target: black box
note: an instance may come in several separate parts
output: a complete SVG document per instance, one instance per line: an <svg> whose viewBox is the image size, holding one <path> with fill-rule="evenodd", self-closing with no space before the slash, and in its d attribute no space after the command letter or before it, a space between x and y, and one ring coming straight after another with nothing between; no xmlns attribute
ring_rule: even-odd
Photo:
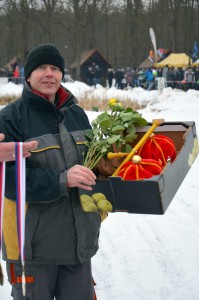
<svg viewBox="0 0 199 300"><path fill-rule="evenodd" d="M155 129L154 133L167 136L174 141L177 151L176 159L171 163L167 163L161 174L152 177L148 179L135 181L131 180L123 180L119 177L108 177L108 179L99 179L91 192L86 190L80 189L80 194L86 194L91 195L94 193L100 192L106 195L107 200L111 201L113 208L113 212L122 211L131 213L148 214L164 214L190 168L197 155L197 151L193 154L194 145L198 145L196 141L197 137L196 133L195 122L166 122ZM150 125L145 127L137 129L138 139L136 139L136 144L150 127Z"/></svg>

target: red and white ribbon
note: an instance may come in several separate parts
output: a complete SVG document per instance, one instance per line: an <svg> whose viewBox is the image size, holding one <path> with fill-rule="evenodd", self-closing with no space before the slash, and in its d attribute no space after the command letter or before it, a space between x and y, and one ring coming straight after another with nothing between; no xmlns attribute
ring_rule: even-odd
<svg viewBox="0 0 199 300"><path fill-rule="evenodd" d="M26 187L25 158L23 158L23 143L21 142L17 142L19 143L15 143L15 148L16 170L16 195L17 215L17 219L18 239L19 249L21 258L22 268L22 287L23 295L25 296L26 291L25 284L25 257L24 253L25 239L25 195Z"/></svg>
<svg viewBox="0 0 199 300"><path fill-rule="evenodd" d="M6 163L4 162L0 162L0 270L2 274L0 274L2 277L1 285L3 285L3 275L1 267L2 255L2 249L3 231L3 218L4 206L4 202L5 184L5 173Z"/></svg>

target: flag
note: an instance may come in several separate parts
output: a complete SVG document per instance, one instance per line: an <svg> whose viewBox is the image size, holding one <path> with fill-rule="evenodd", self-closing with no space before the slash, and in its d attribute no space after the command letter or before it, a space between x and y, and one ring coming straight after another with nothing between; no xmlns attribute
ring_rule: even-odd
<svg viewBox="0 0 199 300"><path fill-rule="evenodd" d="M157 54L156 39L155 34L153 28L151 28L150 27L149 32L151 39L152 44L154 49L156 60L157 62Z"/></svg>
<svg viewBox="0 0 199 300"><path fill-rule="evenodd" d="M196 40L194 43L192 57L192 62L195 62L197 60L199 51Z"/></svg>

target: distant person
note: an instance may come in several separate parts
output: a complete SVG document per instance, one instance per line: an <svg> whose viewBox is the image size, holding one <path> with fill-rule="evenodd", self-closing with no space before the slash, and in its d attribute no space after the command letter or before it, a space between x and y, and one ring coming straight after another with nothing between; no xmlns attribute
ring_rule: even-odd
<svg viewBox="0 0 199 300"><path fill-rule="evenodd" d="M199 67L196 67L194 74L195 74L195 89L198 90L199 90Z"/></svg>
<svg viewBox="0 0 199 300"><path fill-rule="evenodd" d="M193 68L189 68L186 74L185 78L186 82L186 86L187 90L189 89L193 89L195 81L195 75L192 69Z"/></svg>
<svg viewBox="0 0 199 300"><path fill-rule="evenodd" d="M94 72L94 77L93 82L94 80L94 85L96 88L96 85L101 83L101 75L102 75L100 67L97 65L95 65Z"/></svg>
<svg viewBox="0 0 199 300"><path fill-rule="evenodd" d="M124 73L122 68L118 68L115 73L115 85L117 89L123 89L124 85L123 86Z"/></svg>
<svg viewBox="0 0 199 300"><path fill-rule="evenodd" d="M166 65L165 67L164 65L162 72L162 76L165 80L165 87L167 87L167 75L168 69L168 65Z"/></svg>
<svg viewBox="0 0 199 300"><path fill-rule="evenodd" d="M16 66L14 71L13 74L14 79L14 83L17 84L19 83L19 76L20 78L19 68L20 67Z"/></svg>
<svg viewBox="0 0 199 300"><path fill-rule="evenodd" d="M138 71L140 70L135 68L133 71L133 87L138 87L139 86L138 75Z"/></svg>
<svg viewBox="0 0 199 300"><path fill-rule="evenodd" d="M173 77L174 79L173 88L178 88L179 86L180 73L178 68L176 66L173 70Z"/></svg>
<svg viewBox="0 0 199 300"><path fill-rule="evenodd" d="M162 71L162 68L158 68L157 71L157 77L162 77L163 74L162 73L163 69Z"/></svg>
<svg viewBox="0 0 199 300"><path fill-rule="evenodd" d="M173 88L174 86L174 69L171 67L169 67L166 74L166 78L167 86Z"/></svg>
<svg viewBox="0 0 199 300"><path fill-rule="evenodd" d="M21 84L24 84L24 66L21 66L20 69L20 80Z"/></svg>
<svg viewBox="0 0 199 300"><path fill-rule="evenodd" d="M132 87L133 85L133 72L131 68L129 67L128 67L125 75L126 81L127 88L128 87Z"/></svg>
<svg viewBox="0 0 199 300"><path fill-rule="evenodd" d="M88 66L87 75L87 83L89 86L93 86L94 84L94 71L91 65L89 68Z"/></svg>
<svg viewBox="0 0 199 300"><path fill-rule="evenodd" d="M142 69L143 68L139 69L137 73L138 83L138 87L146 88L146 78L144 70Z"/></svg>
<svg viewBox="0 0 199 300"><path fill-rule="evenodd" d="M13 82L14 81L13 74L13 70L12 66L9 66L8 73L8 82Z"/></svg>
<svg viewBox="0 0 199 300"><path fill-rule="evenodd" d="M113 68L108 68L107 75L108 87L111 88L113 84L114 72Z"/></svg>
<svg viewBox="0 0 199 300"><path fill-rule="evenodd" d="M154 80L154 76L152 71L149 67L149 69L147 69L145 73L146 83L146 87L149 88Z"/></svg>

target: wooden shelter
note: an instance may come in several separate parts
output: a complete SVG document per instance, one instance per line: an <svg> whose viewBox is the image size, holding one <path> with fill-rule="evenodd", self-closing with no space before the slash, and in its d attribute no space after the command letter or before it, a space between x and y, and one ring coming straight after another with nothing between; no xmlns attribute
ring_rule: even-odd
<svg viewBox="0 0 199 300"><path fill-rule="evenodd" d="M106 78L107 69L112 67L111 63L96 49L91 49L93 50L89 50L82 53L80 59L80 80L86 83L87 82L87 78L88 68L92 66L93 64L98 65L101 71L102 77ZM70 71L70 75L71 74L73 79L76 79L76 69L78 65L77 59L76 61L72 63L69 67Z"/></svg>

